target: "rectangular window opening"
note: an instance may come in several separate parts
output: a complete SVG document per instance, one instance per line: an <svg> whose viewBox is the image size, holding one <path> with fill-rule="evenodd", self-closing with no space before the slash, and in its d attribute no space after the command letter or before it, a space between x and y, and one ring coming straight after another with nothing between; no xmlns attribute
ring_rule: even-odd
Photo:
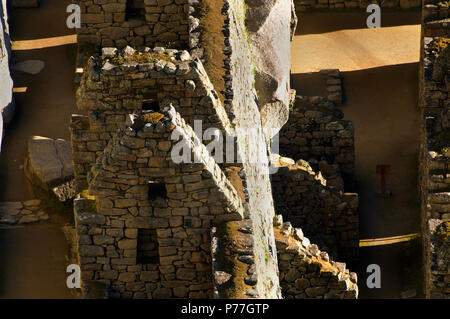
<svg viewBox="0 0 450 319"><path fill-rule="evenodd" d="M137 246L137 264L158 264L159 260L158 249L158 244L156 230L152 229L138 229Z"/></svg>
<svg viewBox="0 0 450 319"><path fill-rule="evenodd" d="M167 198L167 193L166 189L165 184L160 182L150 181L148 185L149 186L148 193L148 199L150 200L154 200L158 198Z"/></svg>
<svg viewBox="0 0 450 319"><path fill-rule="evenodd" d="M127 21L131 19L138 19L142 20L145 19L145 5L144 0L126 0L126 5L125 18Z"/></svg>
<svg viewBox="0 0 450 319"><path fill-rule="evenodd" d="M155 111L160 111L160 107L158 98L157 97L157 93L144 93L143 97L142 106L142 110L144 111L148 111L150 110Z"/></svg>

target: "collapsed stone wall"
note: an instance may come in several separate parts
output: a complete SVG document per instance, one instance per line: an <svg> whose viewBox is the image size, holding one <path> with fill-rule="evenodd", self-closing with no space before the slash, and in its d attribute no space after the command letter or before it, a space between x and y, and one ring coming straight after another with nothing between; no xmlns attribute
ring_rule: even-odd
<svg viewBox="0 0 450 319"><path fill-rule="evenodd" d="M288 299L303 299L307 298L324 299L358 299L357 275L347 269L345 263L336 262L330 259L327 253L318 249L317 245L311 244L309 239L304 236L302 229L298 228L293 228L289 222L283 223L283 219L281 215L277 215L274 221L275 234L277 249L279 259L280 281L282 289L283 296Z"/></svg>
<svg viewBox="0 0 450 319"><path fill-rule="evenodd" d="M327 185L327 180L323 177L321 172L316 173L303 160L295 164L283 164L271 178L276 213L282 216L296 227L301 227L305 234L324 251L334 257L347 260L357 258L359 250L359 227L357 210L358 206L358 194L352 193L343 193L341 189Z"/></svg>
<svg viewBox="0 0 450 319"><path fill-rule="evenodd" d="M294 0L296 8L300 11L305 11L313 9L335 9L339 10L346 9L366 9L368 5L372 3L380 5L381 8L399 8L404 9L417 8L421 7L421 0L365 0Z"/></svg>
<svg viewBox="0 0 450 319"><path fill-rule="evenodd" d="M2 141L6 126L12 119L14 111L13 88L13 82L10 75L9 67L9 63L11 56L11 46L9 32L7 6L6 0L1 0L0 5L0 81L1 85L0 86L0 152L1 150Z"/></svg>
<svg viewBox="0 0 450 319"><path fill-rule="evenodd" d="M237 193L193 131L173 108L168 108L163 118L148 123L145 117L131 117L131 127L118 131L92 169L92 175L89 187L89 194L95 197L95 204L91 211L79 205L76 214L78 237L78 248L84 280L94 280L105 284L110 290L110 296L125 298L201 298L212 297L213 284L211 266L210 230L213 224L220 221L241 220L245 211ZM155 231L155 242L152 250L156 258L149 262L139 261L139 231L143 229ZM177 142L172 140L173 131L183 138L178 143L185 143L194 163L175 164L171 151ZM166 194L153 197L155 191L151 186L155 182L163 183ZM152 116L160 113L147 113Z"/></svg>
<svg viewBox="0 0 450 319"><path fill-rule="evenodd" d="M333 104L319 97L312 101L298 97L290 113L288 123L280 130L279 137L279 146L280 154L297 160L302 159L308 161L315 171L318 171L318 165L320 161L325 161L331 165L337 164L345 184L345 188L351 190L355 181L354 127L352 121L346 120L342 120L343 115L341 111L335 108Z"/></svg>
<svg viewBox="0 0 450 319"><path fill-rule="evenodd" d="M450 90L449 73L450 42L448 28L446 24L448 13L448 7L434 1L425 1L423 11L421 60L420 75L420 95L419 104L422 115L420 155L420 192L422 216L422 227L424 286L426 298L448 298L450 294L450 260L449 255L450 249L448 237L450 214L450 112L448 95Z"/></svg>
<svg viewBox="0 0 450 319"><path fill-rule="evenodd" d="M74 0L81 8L81 28L77 29L78 39L79 44L91 44L104 47L117 47L122 48L128 45L136 47L151 46L166 46L170 43L172 47L181 49L189 47L189 14L190 6L187 0Z"/></svg>

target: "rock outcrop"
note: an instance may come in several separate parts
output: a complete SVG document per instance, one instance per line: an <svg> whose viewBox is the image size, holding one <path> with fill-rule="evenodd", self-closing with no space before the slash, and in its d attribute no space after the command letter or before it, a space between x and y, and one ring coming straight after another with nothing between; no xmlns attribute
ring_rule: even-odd
<svg viewBox="0 0 450 319"><path fill-rule="evenodd" d="M295 32L296 20L295 12L291 1L272 0L268 1L254 0L247 0L246 3L248 7L246 11L246 26L249 33L249 40L253 57L255 80L255 87L258 93L259 105L265 134L269 137L274 136L278 131L287 121L289 117L290 91L290 43L292 36Z"/></svg>
<svg viewBox="0 0 450 319"><path fill-rule="evenodd" d="M9 33L9 29L7 21L8 18L6 8L6 0L1 0L0 3L0 84L0 135L0 152L1 148L2 139L6 125L11 121L14 110L13 96L12 92L13 86L13 82L10 75L9 66L10 50L11 50Z"/></svg>
<svg viewBox="0 0 450 319"><path fill-rule="evenodd" d="M55 193L60 199L74 197L67 194L75 193L66 190L61 191L61 185L65 184L64 188L70 187L71 183L66 183L73 179L72 151L70 142L60 139L54 139L38 136L33 136L29 139L28 146L28 154L25 163L25 174L31 182L38 185L47 190L56 189ZM64 194L60 197L58 193Z"/></svg>

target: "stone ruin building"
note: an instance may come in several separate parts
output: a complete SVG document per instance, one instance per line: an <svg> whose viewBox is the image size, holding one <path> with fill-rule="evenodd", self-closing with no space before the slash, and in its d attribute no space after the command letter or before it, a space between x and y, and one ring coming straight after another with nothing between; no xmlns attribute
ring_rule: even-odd
<svg viewBox="0 0 450 319"><path fill-rule="evenodd" d="M449 298L450 292L448 285L450 281L450 239L449 235L450 227L450 195L449 191L450 179L450 151L448 147L450 139L450 108L448 96L450 89L450 54L448 22L450 14L448 5L434 1L424 1L423 12L421 54L421 63L419 81L420 86L419 105L422 117L421 129L420 168L419 172L422 220L422 232L424 271L424 290L427 298Z"/></svg>
<svg viewBox="0 0 450 319"><path fill-rule="evenodd" d="M264 7L253 1L182 1L164 0L92 1L78 0L82 8L82 27L78 32L80 47L95 47L84 69L77 94L78 108L88 112L88 116L74 115L71 122L73 158L79 195L75 201L75 209L79 262L81 266L85 295L90 296L98 285L104 297L137 298L358 298L357 277L338 260L351 261L358 257L358 194L354 193L354 127L335 106L342 101L340 93L326 98L296 96L289 86L289 47L297 22L291 1L270 1ZM448 185L449 155L447 147L449 123L447 99L449 54L447 33L448 5L425 1L423 9L420 104L423 117L420 168L425 291L428 298L445 298L448 293ZM240 161L232 163L217 162L202 137L207 128L214 128L232 140ZM364 5L356 1L335 2L297 1L301 9L353 7ZM181 145L192 163L174 163L171 151ZM413 0L384 2L387 7L416 7L421 4ZM339 71L324 70L335 87L340 85ZM196 120L202 120L202 132L194 131ZM214 149L225 157L225 149ZM279 147L275 150L270 146L275 141Z"/></svg>
<svg viewBox="0 0 450 319"><path fill-rule="evenodd" d="M254 1L207 1L165 0L91 1L79 0L82 10L82 28L77 31L81 55L85 54L85 64L77 94L77 106L89 115L73 115L70 128L75 176L79 193L74 203L77 237L77 248L85 296L93 296L95 291L105 298L358 298L357 276L335 259L351 260L358 257L358 195L344 192L352 184L354 161L353 128L351 122L344 120L333 104L321 101L295 101L295 92L290 89L290 42L298 22L291 1L272 1L263 6ZM216 148L213 153L203 136L210 127L231 141L232 151ZM183 161L174 161L173 153L183 154ZM94 47L89 58L81 49ZM219 152L225 160L232 156L232 161L216 161ZM201 121L201 132L196 131L196 121ZM271 146L279 140L279 152Z"/></svg>

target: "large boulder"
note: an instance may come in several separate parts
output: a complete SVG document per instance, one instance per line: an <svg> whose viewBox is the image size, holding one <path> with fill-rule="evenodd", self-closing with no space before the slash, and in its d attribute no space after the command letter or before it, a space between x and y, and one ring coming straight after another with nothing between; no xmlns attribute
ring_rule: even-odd
<svg viewBox="0 0 450 319"><path fill-rule="evenodd" d="M297 21L295 13L293 1L279 0L246 0L247 7L246 14L246 26L249 33L252 52L255 70L255 86L257 90L263 127L266 135L272 138L287 121L289 116L289 105L291 101L290 86L290 42L294 34Z"/></svg>
<svg viewBox="0 0 450 319"><path fill-rule="evenodd" d="M2 139L6 125L11 121L14 112L13 89L13 82L10 75L9 66L10 53L11 49L9 33L9 28L7 22L6 0L0 0L0 152L1 148Z"/></svg>
<svg viewBox="0 0 450 319"><path fill-rule="evenodd" d="M72 160L72 154L70 142L60 139L54 139L38 136L31 136L28 142L28 153L25 162L25 173L31 182L40 186L47 190L51 190L56 187L61 185L73 179L74 174Z"/></svg>

